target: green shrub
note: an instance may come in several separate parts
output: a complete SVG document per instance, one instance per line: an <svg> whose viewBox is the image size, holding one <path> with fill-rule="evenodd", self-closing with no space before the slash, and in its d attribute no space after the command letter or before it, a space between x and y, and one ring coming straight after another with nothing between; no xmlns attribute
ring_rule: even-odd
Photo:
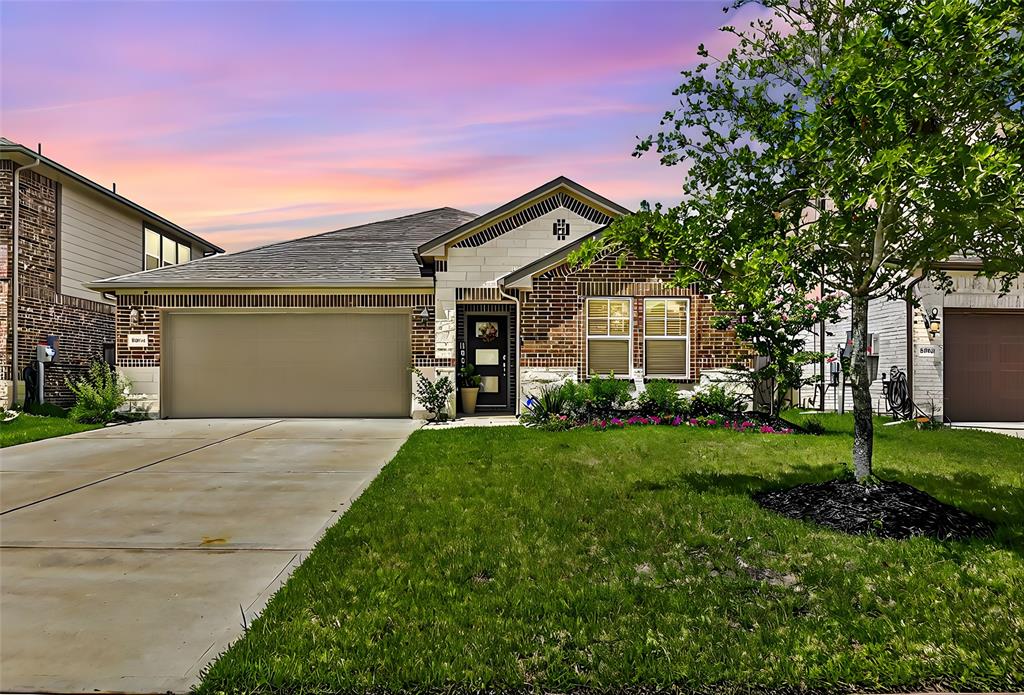
<svg viewBox="0 0 1024 695"><path fill-rule="evenodd" d="M619 379L612 374L606 377L594 375L585 386L585 392L582 399L583 413L584 419L603 418L611 416L623 410L631 399L630 381Z"/></svg>
<svg viewBox="0 0 1024 695"><path fill-rule="evenodd" d="M680 395L674 383L664 380L653 380L646 384L645 389L636 400L637 407L639 414L646 417L672 415L670 416L685 415L685 401Z"/></svg>
<svg viewBox="0 0 1024 695"><path fill-rule="evenodd" d="M526 410L520 418L527 424L541 424L547 421L551 416L568 415L566 408L569 394L568 389L564 388L564 384L549 384L544 386L535 394L529 396L526 403Z"/></svg>
<svg viewBox="0 0 1024 695"><path fill-rule="evenodd" d="M25 407L25 412L33 415L60 418L68 418L68 411L58 405L50 403L43 403L41 404L33 403Z"/></svg>
<svg viewBox="0 0 1024 695"><path fill-rule="evenodd" d="M449 405L451 397L454 393L454 385L448 376L442 376L432 383L418 368L412 368L413 372L417 377L415 400L433 415L430 421L447 421L449 414Z"/></svg>
<svg viewBox="0 0 1024 695"><path fill-rule="evenodd" d="M93 362L86 375L74 382L66 379L66 386L76 395L76 402L67 415L74 421L84 423L105 423L114 419L116 411L127 402L127 393L131 387L131 381L102 362Z"/></svg>
<svg viewBox="0 0 1024 695"><path fill-rule="evenodd" d="M689 413L691 417L701 417L710 415L734 413L742 409L744 397L730 393L720 385L713 384L695 393L689 403Z"/></svg>
<svg viewBox="0 0 1024 695"><path fill-rule="evenodd" d="M815 435L821 435L825 433L826 429L820 419L811 417L804 421L801 426L807 433Z"/></svg>

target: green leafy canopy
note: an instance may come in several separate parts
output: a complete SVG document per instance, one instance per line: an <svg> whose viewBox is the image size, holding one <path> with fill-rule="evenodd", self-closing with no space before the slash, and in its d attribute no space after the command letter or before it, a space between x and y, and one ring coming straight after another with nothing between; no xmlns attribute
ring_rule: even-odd
<svg viewBox="0 0 1024 695"><path fill-rule="evenodd" d="M696 282L709 290L824 285L825 291L867 297L904 296L907 283L920 274L942 275L937 265L954 255L981 259L984 273L1007 283L1024 268L1023 214L1024 156L1021 99L1024 71L1021 4L1008 0L802 0L769 2L737 2L734 8L759 4L760 16L743 29L722 27L736 42L725 58L713 59L702 45L699 65L682 73L678 106L664 115L659 133L640 140L635 155L656 151L664 165L685 165L682 201L669 209L643 204L639 213L616 222L601 239L586 246L577 257L585 260L610 250L679 262L678 283Z"/></svg>
<svg viewBox="0 0 1024 695"><path fill-rule="evenodd" d="M735 45L723 58L713 58L704 46L698 48L701 63L683 73L676 107L663 116L660 132L640 140L635 155L656 152L665 166L685 166L681 203L668 208L643 204L638 213L615 222L602 237L583 246L574 258L587 262L606 252L677 262L676 282L727 295L719 308L741 307L765 315L780 311L770 298L775 291L797 302L811 290L850 303L853 341L850 371L855 417L853 454L858 478L869 481L873 438L866 347L869 300L888 296L913 299L912 286L926 277L952 288L941 264L954 256L978 260L981 275L997 279L1004 292L1024 268L1024 49L1021 45L1024 7L1019 0L738 0L732 8L757 12L746 28L723 27ZM783 353L786 347L768 320L761 331L747 330Z"/></svg>

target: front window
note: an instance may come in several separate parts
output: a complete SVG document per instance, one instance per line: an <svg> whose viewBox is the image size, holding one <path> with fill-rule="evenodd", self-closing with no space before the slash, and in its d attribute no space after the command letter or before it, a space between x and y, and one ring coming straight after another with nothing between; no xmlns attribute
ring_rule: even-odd
<svg viewBox="0 0 1024 695"><path fill-rule="evenodd" d="M191 260L191 249L188 245L179 243L170 237L148 228L145 231L145 254L144 269L148 270L187 262Z"/></svg>
<svg viewBox="0 0 1024 695"><path fill-rule="evenodd" d="M645 372L647 376L680 377L685 378L689 376L689 299L652 298L644 301Z"/></svg>
<svg viewBox="0 0 1024 695"><path fill-rule="evenodd" d="M614 374L628 376L630 371L631 299L588 299L586 307L587 313L587 357L588 373L600 375Z"/></svg>

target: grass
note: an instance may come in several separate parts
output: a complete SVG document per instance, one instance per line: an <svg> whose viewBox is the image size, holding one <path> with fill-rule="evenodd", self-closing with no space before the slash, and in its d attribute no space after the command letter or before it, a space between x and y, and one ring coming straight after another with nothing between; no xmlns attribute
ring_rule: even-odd
<svg viewBox="0 0 1024 695"><path fill-rule="evenodd" d="M12 420L0 423L0 449L20 444L66 435L98 428L103 425L77 423L64 418L37 416L24 413Z"/></svg>
<svg viewBox="0 0 1024 695"><path fill-rule="evenodd" d="M751 491L837 477L850 455L850 417L824 416L824 436L757 435L711 430L659 428L551 433L514 428L419 431L308 557L241 639L211 666L199 692L535 691L680 689L710 691L821 691L926 689L1017 690L1024 687L1024 440L973 431L916 431L904 425L877 429L876 464L878 476L901 479L999 524L995 537L971 542L897 541L843 535L765 512L750 499Z"/></svg>

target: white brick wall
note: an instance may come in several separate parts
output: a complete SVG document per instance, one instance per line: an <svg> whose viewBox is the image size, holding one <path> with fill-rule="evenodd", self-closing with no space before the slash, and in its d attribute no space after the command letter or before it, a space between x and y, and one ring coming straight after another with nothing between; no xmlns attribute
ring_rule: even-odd
<svg viewBox="0 0 1024 695"><path fill-rule="evenodd" d="M439 358L454 358L456 349L456 287L495 287L497 278L552 252L597 229L600 225L583 218L562 206L477 247L448 249L447 270L436 274L435 300L436 318L435 329L435 356ZM559 219L565 219L570 224L570 236L560 241L552 232L553 223Z"/></svg>
<svg viewBox="0 0 1024 695"><path fill-rule="evenodd" d="M129 399L130 404L139 409L149 408L150 417L159 417L160 371L160 367L117 367L118 371L132 382Z"/></svg>

